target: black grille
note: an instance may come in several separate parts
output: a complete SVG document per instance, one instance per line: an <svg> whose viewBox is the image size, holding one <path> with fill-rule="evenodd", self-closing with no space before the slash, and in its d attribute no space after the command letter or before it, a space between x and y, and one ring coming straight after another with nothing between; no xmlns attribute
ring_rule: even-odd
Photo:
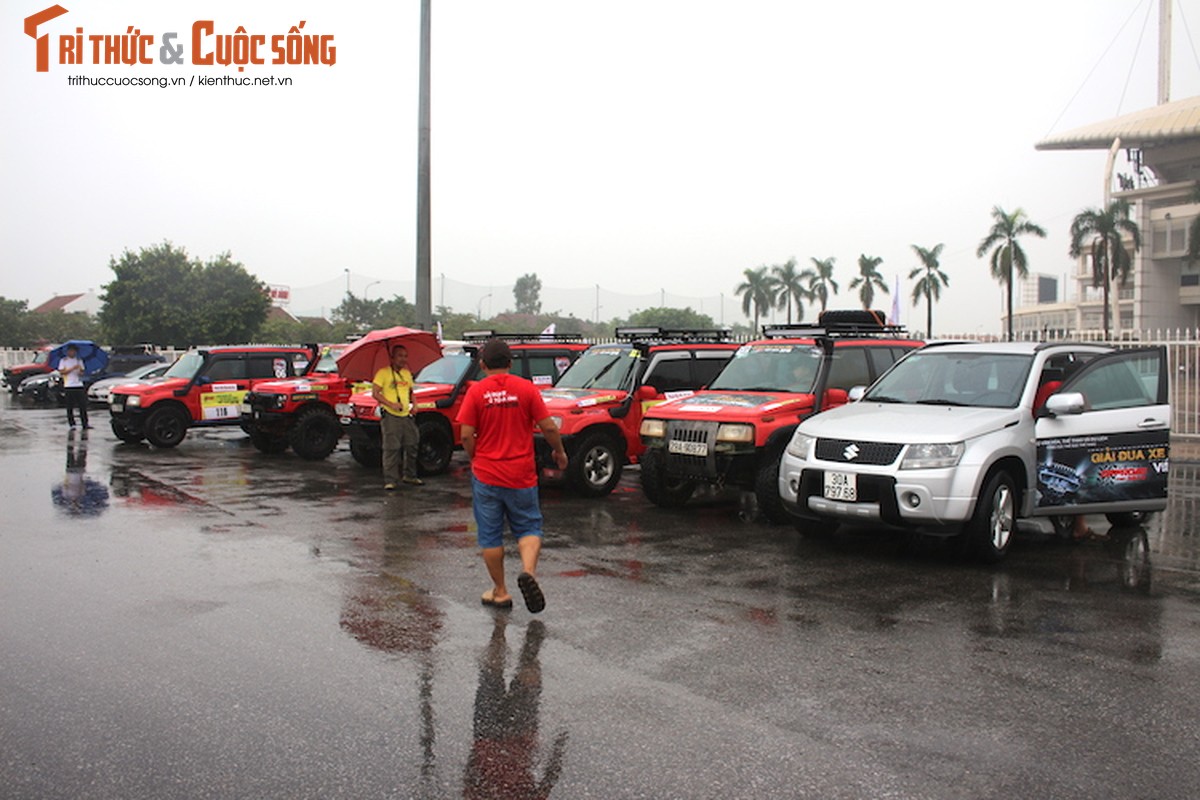
<svg viewBox="0 0 1200 800"><path fill-rule="evenodd" d="M714 448L717 423L678 420L668 421L668 443L667 464L669 472L673 475L683 477L704 478L716 475L716 465ZM707 456L698 456L669 452L669 443L672 441L707 444Z"/></svg>
<svg viewBox="0 0 1200 800"><path fill-rule="evenodd" d="M816 448L816 455L819 460L847 463L874 465L888 465L896 460L902 448L900 444L858 441L837 439L819 439Z"/></svg>

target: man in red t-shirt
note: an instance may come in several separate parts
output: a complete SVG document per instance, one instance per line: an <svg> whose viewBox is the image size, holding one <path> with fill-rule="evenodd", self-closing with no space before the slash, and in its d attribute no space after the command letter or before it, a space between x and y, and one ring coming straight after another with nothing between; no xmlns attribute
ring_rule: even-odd
<svg viewBox="0 0 1200 800"><path fill-rule="evenodd" d="M505 610L512 607L512 599L505 584L503 532L505 518L516 540L523 567L517 582L530 613L543 611L546 601L535 576L542 538L542 517L538 501L537 474L532 430L536 424L552 447L554 460L559 469L565 469L568 461L556 423L551 419L539 391L529 380L510 374L511 350L503 340L491 339L486 342L479 354L486 377L469 388L458 416L464 449L471 460L474 516L477 524L477 538L493 587L482 595L482 604Z"/></svg>

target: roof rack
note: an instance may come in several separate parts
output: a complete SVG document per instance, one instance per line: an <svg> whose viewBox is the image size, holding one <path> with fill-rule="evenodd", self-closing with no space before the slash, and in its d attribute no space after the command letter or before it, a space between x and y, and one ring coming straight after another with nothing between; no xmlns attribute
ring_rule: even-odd
<svg viewBox="0 0 1200 800"><path fill-rule="evenodd" d="M578 333L500 333L490 330L478 330L476 331L465 331L462 335L463 341L485 341L489 339L497 339L512 342L583 342L583 335Z"/></svg>
<svg viewBox="0 0 1200 800"><path fill-rule="evenodd" d="M616 327L615 332L615 337L622 341L649 340L657 341L720 342L729 341L731 337L731 331L727 329L672 329L655 326L638 326L634 327Z"/></svg>
<svg viewBox="0 0 1200 800"><path fill-rule="evenodd" d="M872 323L868 324L852 322L831 322L824 324L785 325L763 326L762 333L764 338L789 338L826 336L831 337L862 336L909 335L904 326Z"/></svg>

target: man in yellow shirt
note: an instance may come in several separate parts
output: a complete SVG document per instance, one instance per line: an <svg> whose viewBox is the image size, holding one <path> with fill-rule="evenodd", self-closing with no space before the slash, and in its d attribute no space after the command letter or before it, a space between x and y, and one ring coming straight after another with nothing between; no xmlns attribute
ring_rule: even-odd
<svg viewBox="0 0 1200 800"><path fill-rule="evenodd" d="M407 366L408 353L404 346L398 345L391 350L391 364L379 370L373 378L373 395L380 407L382 443L382 465L386 490L394 490L399 482L421 486L424 482L417 477L417 455L419 435L417 426L411 415L412 407L411 396L413 377Z"/></svg>

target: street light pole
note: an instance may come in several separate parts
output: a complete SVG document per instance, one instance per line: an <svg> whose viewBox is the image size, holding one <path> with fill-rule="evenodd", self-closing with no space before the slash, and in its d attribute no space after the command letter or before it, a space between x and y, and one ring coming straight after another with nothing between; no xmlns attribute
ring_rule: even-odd
<svg viewBox="0 0 1200 800"><path fill-rule="evenodd" d="M381 283L381 280L377 280L368 284L364 290L364 302L368 300L369 289L373 286Z"/></svg>
<svg viewBox="0 0 1200 800"><path fill-rule="evenodd" d="M350 286L351 276L349 268L343 268L346 276L346 295L348 299L351 295L351 291Z"/></svg>
<svg viewBox="0 0 1200 800"><path fill-rule="evenodd" d="M431 214L430 181L431 177L430 150L430 60L431 0L422 0L420 22L418 139L418 163L417 240L415 294L418 327L430 331L432 324L431 291Z"/></svg>

